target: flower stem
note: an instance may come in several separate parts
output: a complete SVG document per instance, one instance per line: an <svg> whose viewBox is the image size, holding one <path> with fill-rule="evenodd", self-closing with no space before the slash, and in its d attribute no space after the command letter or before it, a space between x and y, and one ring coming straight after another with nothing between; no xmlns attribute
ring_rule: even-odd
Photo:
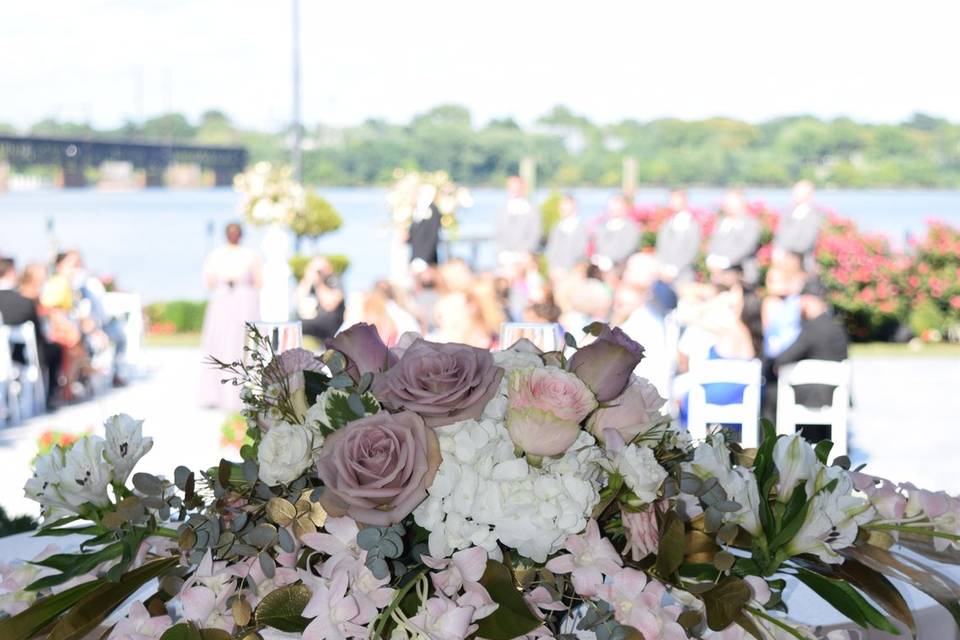
<svg viewBox="0 0 960 640"><path fill-rule="evenodd" d="M794 628L785 622L780 620L777 618L768 614L760 608L748 606L744 608L754 615L767 621L780 628L799 640L807 640L805 636L801 634L798 630Z"/></svg>
<svg viewBox="0 0 960 640"><path fill-rule="evenodd" d="M399 590L387 608L380 613L378 621L371 638L379 638L392 614L399 606L402 601L410 591L419 583L421 578L430 570L426 567L422 567L410 581Z"/></svg>

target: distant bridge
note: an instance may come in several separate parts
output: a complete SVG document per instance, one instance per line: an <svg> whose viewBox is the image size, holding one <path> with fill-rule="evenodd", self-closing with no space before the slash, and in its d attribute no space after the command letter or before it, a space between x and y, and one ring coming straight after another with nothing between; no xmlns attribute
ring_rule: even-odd
<svg viewBox="0 0 960 640"><path fill-rule="evenodd" d="M191 163L214 172L216 186L231 186L234 175L243 171L247 162L247 151L244 147L132 141L120 139L98 139L0 135L0 163L5 162L16 168L39 164L59 166L63 173L63 187L81 187L86 185L84 174L85 167L96 167L105 161L125 161L146 172L146 186L162 186L165 169L173 163Z"/></svg>

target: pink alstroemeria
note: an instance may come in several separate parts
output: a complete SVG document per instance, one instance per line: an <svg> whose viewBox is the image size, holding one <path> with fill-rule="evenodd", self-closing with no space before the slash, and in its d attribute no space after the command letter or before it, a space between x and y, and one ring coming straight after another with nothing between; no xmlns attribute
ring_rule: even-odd
<svg viewBox="0 0 960 640"><path fill-rule="evenodd" d="M474 608L470 606L461 606L439 593L436 597L430 598L425 602L422 609L407 622L431 640L463 640L476 631L477 625L471 624L474 617Z"/></svg>
<svg viewBox="0 0 960 640"><path fill-rule="evenodd" d="M524 598L531 607L535 614L542 619L545 618L545 614L540 611L562 611L569 608L559 600L555 600L549 590L542 586L538 586L531 591L523 595Z"/></svg>
<svg viewBox="0 0 960 640"><path fill-rule="evenodd" d="M449 597L454 597L466 583L475 583L479 581L485 571L488 557L486 550L480 547L472 547L454 553L450 558L435 558L426 555L422 556L423 563L436 572L431 573L431 578L435 587Z"/></svg>
<svg viewBox="0 0 960 640"><path fill-rule="evenodd" d="M227 603L236 591L234 581L235 573L223 562L213 562L211 553L208 549L194 574L185 583L178 596L183 608L184 618L194 622L203 627L214 627L229 632L233 632L234 624L230 608Z"/></svg>
<svg viewBox="0 0 960 640"><path fill-rule="evenodd" d="M127 616L118 622L109 636L111 640L158 640L166 630L172 626L172 620L169 615L165 615L152 617L141 601L137 600L130 605Z"/></svg>
<svg viewBox="0 0 960 640"><path fill-rule="evenodd" d="M657 581L648 581L645 573L629 568L625 568L609 576L609 580L599 587L597 595L610 604L614 611L615 619L622 624L630 626L640 631L646 640L686 640L688 636L682 627L676 621L681 609L675 606L665 607L661 605L666 589Z"/></svg>
<svg viewBox="0 0 960 640"><path fill-rule="evenodd" d="M346 561L352 566L361 558L361 552L356 541L359 530L357 523L352 518L345 516L343 517L328 517L324 525L325 533L312 533L306 534L301 537L302 542L313 549L329 556L321 571L321 575L326 578L331 578L341 563Z"/></svg>
<svg viewBox="0 0 960 640"><path fill-rule="evenodd" d="M597 589L603 582L603 575L610 575L617 572L622 565L622 559L610 541L601 535L598 524L595 520L590 520L583 535L568 536L564 546L571 553L558 556L547 562L546 567L549 571L562 574L572 573L572 583L577 593L583 596L592 597L597 593Z"/></svg>
<svg viewBox="0 0 960 640"><path fill-rule="evenodd" d="M313 595L304 610L302 616L313 619L303 633L302 640L345 640L349 638L366 638L369 632L365 627L354 622L360 612L359 606L355 598L347 595L348 577L347 572L340 572L328 583L323 579L315 579L310 586Z"/></svg>
<svg viewBox="0 0 960 640"><path fill-rule="evenodd" d="M377 579L361 559L349 574L351 579L350 593L356 600L359 610L357 617L354 621L363 624L373 620L378 616L379 610L388 606L393 599L396 590L388 587L390 580L388 575L381 579ZM366 553L364 550L363 555L365 560Z"/></svg>

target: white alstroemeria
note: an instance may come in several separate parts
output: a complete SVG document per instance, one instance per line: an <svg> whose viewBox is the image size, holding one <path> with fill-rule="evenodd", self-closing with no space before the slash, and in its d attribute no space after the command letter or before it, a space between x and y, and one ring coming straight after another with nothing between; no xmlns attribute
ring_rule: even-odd
<svg viewBox="0 0 960 640"><path fill-rule="evenodd" d="M40 503L45 516L49 516L50 509L65 509L73 511L72 507L66 500L60 490L60 485L65 458L65 450L59 445L54 445L48 453L38 457L34 464L34 475L25 483L24 490L25 496Z"/></svg>
<svg viewBox="0 0 960 640"><path fill-rule="evenodd" d="M59 487L64 498L71 508L75 509L88 502L100 507L106 506L109 502L107 490L111 477L111 467L107 464L104 456L105 450L105 441L97 436L86 436L79 439L65 454Z"/></svg>
<svg viewBox="0 0 960 640"><path fill-rule="evenodd" d="M683 470L692 473L702 479L716 478L722 485L726 484L732 471L730 459L730 451L727 446L722 435L717 434L708 441L703 443L695 448L693 460L689 463L684 463Z"/></svg>
<svg viewBox="0 0 960 640"><path fill-rule="evenodd" d="M848 474L844 472L836 477L837 483L833 491L819 490L813 497L808 508L805 521L793 539L787 544L786 551L791 555L811 553L828 563L836 563L844 561L837 551L853 544L860 525L872 521L877 515L868 500L852 495L853 483Z"/></svg>
<svg viewBox="0 0 960 640"><path fill-rule="evenodd" d="M307 427L283 422L270 429L263 437L258 450L259 476L262 481L271 486L290 483L302 474L312 463L313 431Z"/></svg>
<svg viewBox="0 0 960 640"><path fill-rule="evenodd" d="M636 494L639 499L645 503L651 503L656 499L658 490L668 475L667 471L659 464L653 451L649 447L632 444L621 449L617 462L617 471L623 476L625 484Z"/></svg>
<svg viewBox="0 0 960 640"><path fill-rule="evenodd" d="M783 503L788 502L797 484L812 477L815 473L819 464L813 449L803 438L801 434L797 433L779 439L774 446L773 453L773 461L779 473L779 478L777 486L777 500Z"/></svg>
<svg viewBox="0 0 960 640"><path fill-rule="evenodd" d="M113 467L113 480L121 485L125 483L135 465L153 446L153 439L142 437L142 428L143 420L135 420L127 414L118 414L107 419L105 423L106 446L104 455L106 459Z"/></svg>
<svg viewBox="0 0 960 640"><path fill-rule="evenodd" d="M729 499L741 505L740 511L724 514L724 521L739 525L752 535L757 536L761 534L761 526L759 518L759 508L760 500L756 477L751 470L739 466L731 474L728 481L723 487L727 494Z"/></svg>

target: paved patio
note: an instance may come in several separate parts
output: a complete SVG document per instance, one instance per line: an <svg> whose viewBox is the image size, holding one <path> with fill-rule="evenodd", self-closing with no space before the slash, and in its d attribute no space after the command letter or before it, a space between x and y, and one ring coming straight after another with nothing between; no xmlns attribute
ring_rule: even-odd
<svg viewBox="0 0 960 640"><path fill-rule="evenodd" d="M154 448L139 464L139 470L170 475L179 463L194 468L215 466L221 457L239 457L234 449L220 447L220 428L226 413L196 407L196 385L202 361L201 351L193 348L158 348L145 351L145 375L125 388L116 390L93 400L32 419L23 425L0 430L0 467L3 471L3 481L0 485L0 504L11 514L38 513L37 505L22 496L22 486L30 474L30 461L37 453L37 440L49 428L79 433L89 429L101 434L103 419L120 411L145 420L144 433L154 438ZM960 474L957 470L957 455L960 451L960 360L949 358L862 358L853 360L853 374L852 457L855 463L868 462L866 471L928 488L960 493Z"/></svg>

